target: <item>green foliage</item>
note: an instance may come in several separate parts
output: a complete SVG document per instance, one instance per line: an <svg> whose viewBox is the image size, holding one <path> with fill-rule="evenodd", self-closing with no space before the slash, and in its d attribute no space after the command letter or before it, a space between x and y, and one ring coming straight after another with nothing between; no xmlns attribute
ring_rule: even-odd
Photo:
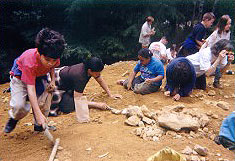
<svg viewBox="0 0 235 161"><path fill-rule="evenodd" d="M91 52L84 47L82 46L77 46L75 47L69 46L68 45L61 57L61 64L64 65L72 65L77 64L77 63L82 61L82 60L87 58L90 57L91 57Z"/></svg>
<svg viewBox="0 0 235 161"><path fill-rule="evenodd" d="M111 60L113 59L118 60L125 57L125 53L123 44L117 39L113 37L105 36L103 37L102 37L97 41L98 47L97 45L97 50L99 54L102 58L110 59Z"/></svg>

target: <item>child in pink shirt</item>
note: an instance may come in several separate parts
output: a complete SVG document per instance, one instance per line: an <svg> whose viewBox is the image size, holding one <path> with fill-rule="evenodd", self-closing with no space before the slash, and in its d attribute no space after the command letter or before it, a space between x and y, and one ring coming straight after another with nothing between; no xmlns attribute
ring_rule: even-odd
<svg viewBox="0 0 235 161"><path fill-rule="evenodd" d="M50 73L52 80L49 85L50 88L54 88L55 84L54 75L54 68L60 65L60 57L65 47L65 41L63 35L55 31L54 31L47 28L43 29L37 34L35 42L37 48L27 50L19 57L15 60L12 68L10 73L11 75L11 80L10 84L11 90L11 97L10 104L11 108L9 111L9 115L10 117L6 125L4 131L9 134L15 127L18 121L26 116L30 110L30 106L27 102L28 98L33 110L34 116L36 122L34 128L35 131L43 131L42 125L46 124L46 118L43 114L39 107L38 100L37 102L38 97L42 92L38 94L38 91L36 94L37 85L36 81L40 78L44 76L48 73Z"/></svg>

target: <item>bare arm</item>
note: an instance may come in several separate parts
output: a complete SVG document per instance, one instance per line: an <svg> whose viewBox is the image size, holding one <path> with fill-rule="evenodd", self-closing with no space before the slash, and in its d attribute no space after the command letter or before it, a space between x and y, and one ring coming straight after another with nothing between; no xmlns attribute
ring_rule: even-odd
<svg viewBox="0 0 235 161"><path fill-rule="evenodd" d="M101 76L97 78L95 78L95 79L106 92L107 93L109 97L116 99L118 98L122 98L123 97L119 94L111 94L111 93L107 85Z"/></svg>
<svg viewBox="0 0 235 161"><path fill-rule="evenodd" d="M46 122L46 118L42 113L39 107L37 99L35 85L27 85L27 90L30 102L34 113L34 118L35 116L36 122L40 125L44 125Z"/></svg>
<svg viewBox="0 0 235 161"><path fill-rule="evenodd" d="M154 78L144 80L146 81L144 82L150 83L157 82L163 79L164 77L161 75L158 76Z"/></svg>
<svg viewBox="0 0 235 161"><path fill-rule="evenodd" d="M47 88L49 92L54 90L55 88L55 73L54 68L50 71L50 75L51 81Z"/></svg>
<svg viewBox="0 0 235 161"><path fill-rule="evenodd" d="M137 73L138 72L133 71L130 75L128 81L127 89L129 90L131 88L133 79L134 79Z"/></svg>

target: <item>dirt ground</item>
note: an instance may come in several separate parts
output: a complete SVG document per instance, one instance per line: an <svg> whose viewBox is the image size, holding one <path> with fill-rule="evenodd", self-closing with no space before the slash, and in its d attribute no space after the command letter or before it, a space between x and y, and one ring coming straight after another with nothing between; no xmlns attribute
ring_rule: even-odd
<svg viewBox="0 0 235 161"><path fill-rule="evenodd" d="M62 147L55 157L60 161L104 161L108 160L117 161L143 161L156 152L167 146L179 152L184 149L187 145L192 148L197 144L208 148L209 152L206 158L211 161L219 160L219 158L227 159L231 161L234 159L234 154L228 150L214 143L209 137L197 138L188 139L187 134L180 138L176 139L169 135L164 135L158 142L150 141L146 141L130 132L136 127L131 127L124 124L125 119L125 115L115 115L108 111L103 111L92 109L90 111L91 123L81 124L77 123L75 112L57 117L48 118L56 123L57 130L52 133L55 138L61 138L60 146ZM127 62L119 62L104 68L102 75L112 92L123 95L123 99L114 100L108 97L102 89L92 78L85 90L85 95L90 99L101 102L105 102L114 108L121 109L128 107L128 105L145 105L150 109L160 109L168 105L184 104L188 108L197 108L203 112L211 111L211 113L219 115L218 119L210 119L208 127L210 133L214 134L218 134L220 125L222 121L228 114L234 110L234 103L235 79L234 75L224 75L221 82L225 85L223 89L214 89L211 85L213 77L207 78L207 90L202 92L206 95L202 100L194 96L201 90L194 90L191 97L186 97L177 102L173 101L170 97L165 97L162 91L143 96L135 94L131 91L125 90L122 86L116 85L116 80L128 78L121 75L128 70L131 71L136 62L131 61ZM32 114L29 115L20 121L14 131L7 135L0 131L0 160L5 161L44 161L48 160L52 149L51 145L47 138L42 134L33 132L33 125L26 127L26 123L32 123ZM0 127L3 128L8 118L7 112L9 108L10 93L4 94L1 91L0 95ZM222 100L230 103L230 109L227 111L215 106L206 104L207 99L209 101L217 101ZM208 90L215 90L216 96L208 96ZM9 83L0 85L0 91L8 87ZM230 68L235 72L235 64ZM107 154L103 157L98 157L103 154ZM165 83L165 78L163 82L163 86Z"/></svg>

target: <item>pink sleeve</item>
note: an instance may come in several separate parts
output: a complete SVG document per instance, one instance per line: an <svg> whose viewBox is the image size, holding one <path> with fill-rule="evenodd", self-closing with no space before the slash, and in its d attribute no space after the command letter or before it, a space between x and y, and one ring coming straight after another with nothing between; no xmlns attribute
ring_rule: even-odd
<svg viewBox="0 0 235 161"><path fill-rule="evenodd" d="M26 84L31 85L35 85L36 76L34 70L30 68L26 67L20 70L22 70L21 80Z"/></svg>

